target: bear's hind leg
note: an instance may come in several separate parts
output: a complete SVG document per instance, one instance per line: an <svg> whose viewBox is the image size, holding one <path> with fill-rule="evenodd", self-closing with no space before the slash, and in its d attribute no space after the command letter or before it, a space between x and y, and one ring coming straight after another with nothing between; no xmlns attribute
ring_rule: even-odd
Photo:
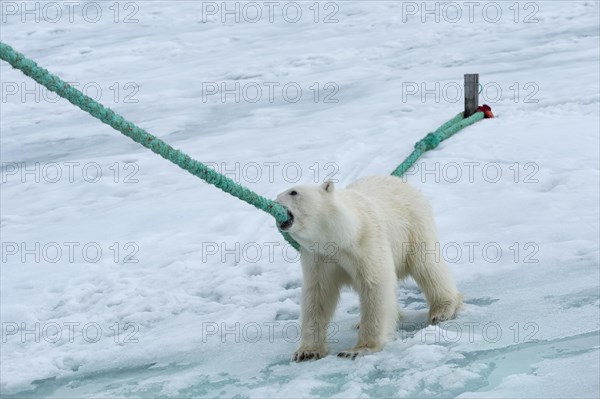
<svg viewBox="0 0 600 399"><path fill-rule="evenodd" d="M448 267L438 251L436 253L419 250L417 254L413 254L408 257L409 267L410 274L422 290L426 298L429 305L429 323L434 324L454 318L457 312L462 307L462 295L458 293L457 289ZM431 248L428 242L427 250Z"/></svg>

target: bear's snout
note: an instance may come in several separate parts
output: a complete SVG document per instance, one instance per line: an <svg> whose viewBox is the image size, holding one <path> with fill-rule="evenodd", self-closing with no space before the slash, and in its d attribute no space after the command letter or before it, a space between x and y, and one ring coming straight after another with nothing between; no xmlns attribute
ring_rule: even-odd
<svg viewBox="0 0 600 399"><path fill-rule="evenodd" d="M286 208L288 219L284 222L277 222L277 227L282 231L286 231L290 229L294 222L294 217L293 213L289 210L289 205L285 203L289 200L285 194L286 193L282 193L277 196L275 202L281 205Z"/></svg>
<svg viewBox="0 0 600 399"><path fill-rule="evenodd" d="M294 221L294 217L292 213L288 210L287 212L288 216L288 218L285 222L281 223L278 222L278 228L282 231L287 231L292 226Z"/></svg>

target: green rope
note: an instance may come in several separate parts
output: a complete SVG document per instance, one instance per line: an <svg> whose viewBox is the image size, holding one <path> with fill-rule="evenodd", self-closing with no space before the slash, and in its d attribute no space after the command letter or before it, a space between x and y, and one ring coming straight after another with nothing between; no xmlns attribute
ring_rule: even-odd
<svg viewBox="0 0 600 399"><path fill-rule="evenodd" d="M283 223L288 219L287 210L279 204L255 193L249 189L210 168L204 164L191 158L186 154L174 148L163 141L147 132L81 92L15 50L7 44L0 42L0 58L33 79L38 83L62 97L86 112L157 154L182 168L195 176L273 216L278 222ZM287 235L283 235L296 249L299 245Z"/></svg>
<svg viewBox="0 0 600 399"><path fill-rule="evenodd" d="M172 147L157 137L152 135L81 92L15 50L10 46L0 41L0 58L33 79L38 83L61 96L84 111L128 137L195 176L273 216L279 224L287 221L288 217L287 209L279 204L255 193L180 151ZM440 142L446 139L465 127L470 125L483 118L483 113L479 112L465 119L459 114L423 139L415 144L415 149L411 154L391 175L400 176L407 171L423 153L438 146ZM281 232L284 237L295 249L299 250L299 245L287 232Z"/></svg>
<svg viewBox="0 0 600 399"><path fill-rule="evenodd" d="M434 149L443 141L450 137L462 129L484 118L484 112L477 112L467 118L463 118L463 113L461 112L453 118L445 123L435 131L428 134L421 140L416 143L413 151L406 160L399 165L392 173L393 176L401 177L417 160L424 152Z"/></svg>

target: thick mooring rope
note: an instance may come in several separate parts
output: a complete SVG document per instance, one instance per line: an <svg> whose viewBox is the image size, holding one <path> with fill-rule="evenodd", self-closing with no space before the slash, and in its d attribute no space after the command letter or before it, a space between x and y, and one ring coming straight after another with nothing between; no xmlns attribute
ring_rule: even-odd
<svg viewBox="0 0 600 399"><path fill-rule="evenodd" d="M273 216L278 223L284 223L289 217L285 207L256 193L194 159L183 152L172 147L162 140L152 135L73 87L12 48L12 47L0 41L0 58L33 79L40 84L116 130L197 177ZM463 128L483 119L484 113L478 112L463 120L462 112L415 144L415 149L410 155L391 175L400 176L407 171L423 153L438 146L440 142L451 136ZM282 231L283 236L294 248L299 249L299 244L286 233Z"/></svg>
<svg viewBox="0 0 600 399"><path fill-rule="evenodd" d="M445 123L438 129L428 134L421 140L416 143L413 151L392 173L393 176L401 177L417 160L424 152L434 149L443 141L450 137L462 129L484 118L484 113L480 111L475 113L467 118L463 118L463 112L460 113L450 120Z"/></svg>

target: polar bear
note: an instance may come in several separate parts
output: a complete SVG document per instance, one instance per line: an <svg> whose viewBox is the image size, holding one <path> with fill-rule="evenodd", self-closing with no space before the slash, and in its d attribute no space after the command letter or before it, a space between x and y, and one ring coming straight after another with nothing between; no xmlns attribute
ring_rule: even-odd
<svg viewBox="0 0 600 399"><path fill-rule="evenodd" d="M291 235L300 245L303 280L301 303L301 345L292 358L297 361L322 358L327 354L326 329L338 302L341 287L348 284L359 294L360 304L359 342L352 348L337 355L352 358L380 350L395 330L399 313L396 294L397 281L411 275L422 289L429 305L429 321L433 324L453 318L462 304L462 297L458 292L449 270L440 254L436 228L430 206L422 194L395 176L371 176L359 179L344 189L336 189L330 180L320 185L296 186L277 195L277 202L289 209L289 219L277 227Z"/></svg>

